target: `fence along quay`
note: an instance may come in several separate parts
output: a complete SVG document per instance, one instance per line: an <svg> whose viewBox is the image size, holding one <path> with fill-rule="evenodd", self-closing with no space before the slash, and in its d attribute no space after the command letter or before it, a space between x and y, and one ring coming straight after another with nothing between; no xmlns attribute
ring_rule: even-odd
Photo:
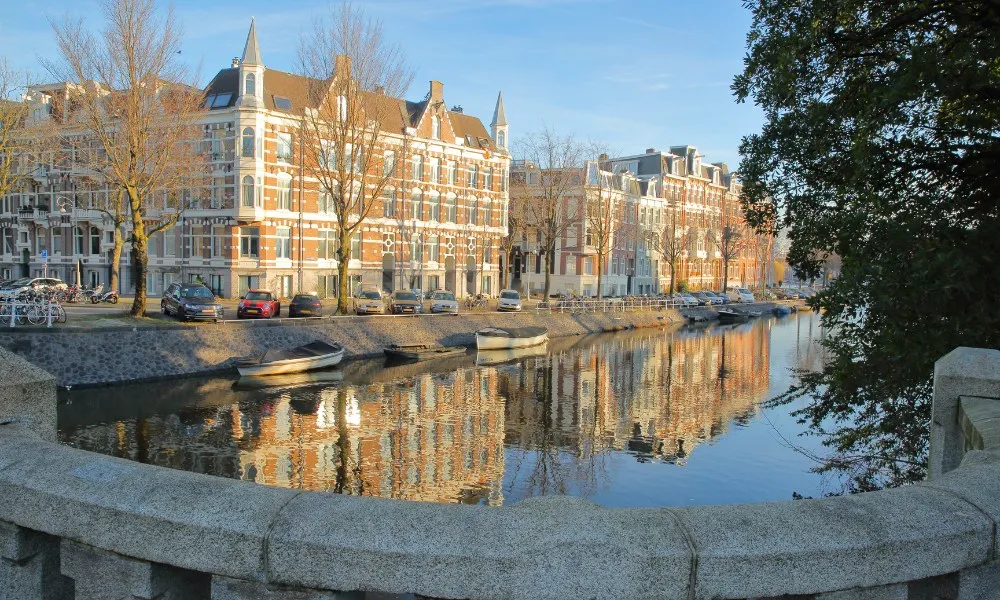
<svg viewBox="0 0 1000 600"><path fill-rule="evenodd" d="M55 444L55 377L0 348L0 353L0 535L0 597L7 599L92 598L276 599L372 597L373 592L443 598L775 598L786 595L823 600L948 598L959 600L996 599L1000 581L995 525L1000 509L1000 351L958 347L936 363L928 482L907 487L844 497L778 503L650 509L609 509L571 497L544 497L501 508L406 502L282 489L145 465Z"/></svg>

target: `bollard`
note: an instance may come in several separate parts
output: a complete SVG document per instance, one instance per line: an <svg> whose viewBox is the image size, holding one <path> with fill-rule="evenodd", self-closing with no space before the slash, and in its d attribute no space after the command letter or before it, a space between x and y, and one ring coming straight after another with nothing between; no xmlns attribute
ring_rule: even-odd
<svg viewBox="0 0 1000 600"><path fill-rule="evenodd" d="M46 303L47 309L47 328L52 328L52 301L48 299Z"/></svg>

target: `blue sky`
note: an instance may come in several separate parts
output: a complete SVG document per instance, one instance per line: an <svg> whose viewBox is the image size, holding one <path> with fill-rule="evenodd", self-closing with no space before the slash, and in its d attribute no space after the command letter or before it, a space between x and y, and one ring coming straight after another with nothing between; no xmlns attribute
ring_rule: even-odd
<svg viewBox="0 0 1000 600"><path fill-rule="evenodd" d="M754 105L737 105L729 88L734 74L741 70L750 15L736 0L372 0L354 2L382 20L387 37L404 48L416 73L407 98L422 99L430 79L442 80L447 104L460 105L489 124L498 90L503 90L512 139L548 126L559 132L602 143L621 154L641 153L645 148L687 144L697 146L708 161L738 166L738 145L742 136L760 129L762 114ZM182 57L199 71L203 83L242 52L251 15L255 17L265 66L288 71L295 70L297 38L314 16L325 11L326 2L307 0L280 2L258 0L177 0L174 5L185 32ZM8 7L0 24L0 53L19 68L39 71L38 57L54 57L56 49L47 17L61 18L64 14L85 15L92 26L101 26L98 0L50 0L41 6L25 1Z"/></svg>

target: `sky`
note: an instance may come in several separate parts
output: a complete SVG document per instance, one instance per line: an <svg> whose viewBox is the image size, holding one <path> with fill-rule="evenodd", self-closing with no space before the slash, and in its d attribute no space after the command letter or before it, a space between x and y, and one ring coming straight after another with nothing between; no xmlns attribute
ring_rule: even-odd
<svg viewBox="0 0 1000 600"><path fill-rule="evenodd" d="M419 101L427 92L429 79L442 81L447 105L459 105L489 126L498 93L502 90L512 142L547 127L560 134L571 134L583 141L597 142L619 156L677 145L694 145L708 162L725 162L733 169L739 168L738 146L742 136L758 131L763 121L761 110L751 104L737 104L729 85L742 66L750 15L739 0L355 0L369 15L381 19L386 37L403 49L416 74L406 98ZM326 0L238 0L176 0L173 5L184 32L181 59L196 70L203 84L242 53L251 17L255 17L264 66L294 73L299 35L330 6ZM51 81L39 61L58 57L49 19L61 20L66 15L85 17L85 24L96 29L102 26L99 0L49 0L45 3L2 1L9 4L0 19L0 57L46 81Z"/></svg>

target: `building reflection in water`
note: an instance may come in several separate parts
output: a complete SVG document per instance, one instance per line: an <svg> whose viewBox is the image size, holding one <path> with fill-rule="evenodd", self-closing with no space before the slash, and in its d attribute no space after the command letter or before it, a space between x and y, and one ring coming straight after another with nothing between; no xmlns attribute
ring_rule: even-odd
<svg viewBox="0 0 1000 600"><path fill-rule="evenodd" d="M755 417L757 404L769 390L771 320L730 328L634 332L551 341L548 354L500 365L476 367L471 356L393 368L367 360L346 365L342 381L241 390L228 379L196 379L66 393L60 411L60 435L64 444L168 467L287 487L410 500L496 504L533 495L586 492L603 485L608 453L627 452L640 461L660 461L682 465L699 444Z"/></svg>

